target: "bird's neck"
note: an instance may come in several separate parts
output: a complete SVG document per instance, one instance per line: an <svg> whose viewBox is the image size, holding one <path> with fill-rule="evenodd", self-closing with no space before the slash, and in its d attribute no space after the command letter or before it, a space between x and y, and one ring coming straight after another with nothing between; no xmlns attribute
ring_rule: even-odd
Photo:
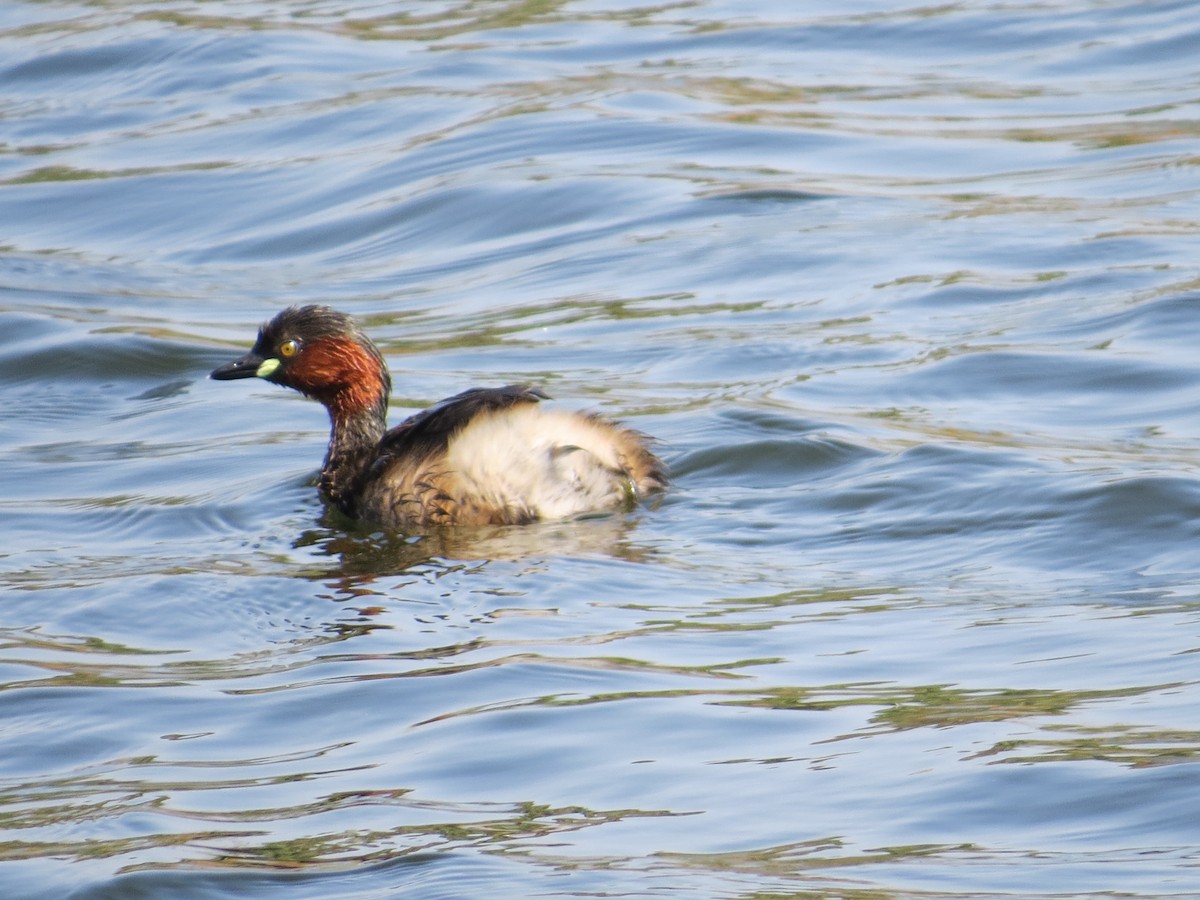
<svg viewBox="0 0 1200 900"><path fill-rule="evenodd" d="M387 405L391 382L382 357L372 343L346 337L334 337L311 342L306 349L299 365L293 365L289 372L289 385L322 403L328 411L331 422L330 442L319 480L319 490L323 498L351 517L358 517L356 506L386 428Z"/></svg>
<svg viewBox="0 0 1200 900"><path fill-rule="evenodd" d="M330 405L331 431L329 446L320 475L318 487L325 500L350 517L358 517L357 505L386 428L386 393L369 406L348 409Z"/></svg>

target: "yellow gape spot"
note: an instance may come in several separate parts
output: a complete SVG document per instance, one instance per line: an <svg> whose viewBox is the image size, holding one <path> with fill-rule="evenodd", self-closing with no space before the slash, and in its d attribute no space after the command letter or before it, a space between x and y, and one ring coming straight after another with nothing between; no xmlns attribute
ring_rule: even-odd
<svg viewBox="0 0 1200 900"><path fill-rule="evenodd" d="M267 378L277 370L281 364L279 360L275 358L268 358L260 364L255 373L257 377L263 378Z"/></svg>

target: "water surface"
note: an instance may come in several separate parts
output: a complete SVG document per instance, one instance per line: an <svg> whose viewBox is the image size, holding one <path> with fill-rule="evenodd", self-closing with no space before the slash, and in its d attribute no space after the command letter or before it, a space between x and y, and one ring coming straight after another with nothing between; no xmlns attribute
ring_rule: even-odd
<svg viewBox="0 0 1200 900"><path fill-rule="evenodd" d="M1196 653L1200 648L1200 367L1195 350L1200 220L1199 25L1189 3L895 4L481 2L460 3L8 3L0 13L0 374L10 414L0 424L0 894L13 897L390 897L1195 895L1200 855ZM328 426L318 405L264 383L211 383L206 372L243 351L260 322L288 303L329 302L358 316L384 349L395 379L392 419L473 384L536 381L565 406L603 411L658 437L677 484L657 508L597 520L420 536L347 529L324 514L313 486Z"/></svg>

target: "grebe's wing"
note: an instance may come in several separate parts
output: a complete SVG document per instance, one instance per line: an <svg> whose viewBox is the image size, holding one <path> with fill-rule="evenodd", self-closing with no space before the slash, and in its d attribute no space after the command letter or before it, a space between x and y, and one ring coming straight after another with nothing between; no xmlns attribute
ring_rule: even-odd
<svg viewBox="0 0 1200 900"><path fill-rule="evenodd" d="M511 384L506 386L487 388L472 388L445 399L413 415L386 433L380 442L376 468L397 455L425 456L444 451L452 438L478 416L524 404L534 404L549 397L541 389L523 384Z"/></svg>

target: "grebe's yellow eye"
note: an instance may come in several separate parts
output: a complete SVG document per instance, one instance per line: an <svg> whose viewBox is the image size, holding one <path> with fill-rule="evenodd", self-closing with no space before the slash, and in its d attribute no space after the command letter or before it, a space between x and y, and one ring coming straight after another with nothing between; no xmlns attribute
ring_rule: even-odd
<svg viewBox="0 0 1200 900"><path fill-rule="evenodd" d="M297 355L300 349L298 341L292 340L287 340L280 345L279 350L279 354L284 358L291 358Z"/></svg>

